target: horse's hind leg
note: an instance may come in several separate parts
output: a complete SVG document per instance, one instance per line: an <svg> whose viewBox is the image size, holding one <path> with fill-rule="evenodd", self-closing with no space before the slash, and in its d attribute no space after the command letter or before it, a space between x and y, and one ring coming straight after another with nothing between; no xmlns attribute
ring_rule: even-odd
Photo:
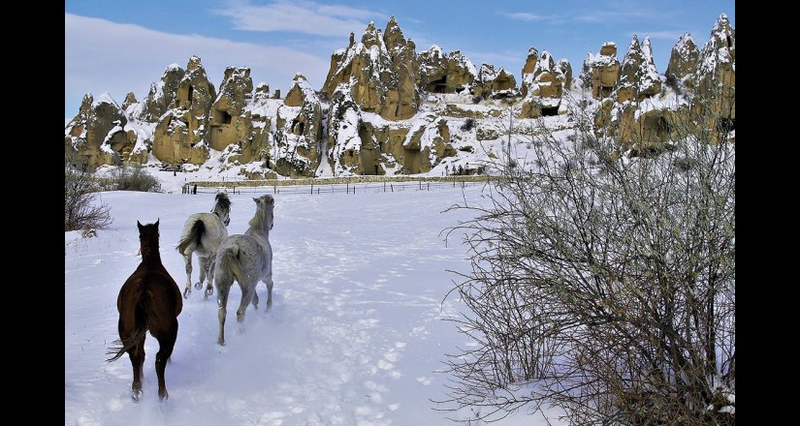
<svg viewBox="0 0 800 426"><path fill-rule="evenodd" d="M145 358L145 347L144 343L146 335L146 331L137 334L138 330L135 317L130 310L124 310L120 312L120 317L118 323L118 331L123 347L130 347L127 351L133 372L132 392L131 397L136 403L140 400L142 389L141 377Z"/></svg>
<svg viewBox="0 0 800 426"><path fill-rule="evenodd" d="M269 273L265 279L264 281L267 286L267 298L266 309L267 311L271 310L272 304L272 296L273 284L272 273Z"/></svg>
<svg viewBox="0 0 800 426"><path fill-rule="evenodd" d="M204 294L204 299L207 300L210 295L213 294L213 280L215 268L216 260L216 256L217 255L213 254L205 259L205 263L203 265L203 270L206 271L204 275L207 277L207 283ZM199 290L204 279L202 275L197 287Z"/></svg>
<svg viewBox="0 0 800 426"><path fill-rule="evenodd" d="M253 300L253 296L255 292L255 284L252 285L246 284L242 286L242 295L239 307L237 311L237 322L243 322L245 317L245 311L248 304Z"/></svg>
<svg viewBox="0 0 800 426"><path fill-rule="evenodd" d="M202 283L206 280L209 267L209 258L198 255L198 259L200 267L199 280L195 285L198 290L202 288ZM207 299L208 295L206 294L203 298ZM212 276L209 275L208 277L210 280Z"/></svg>
<svg viewBox="0 0 800 426"><path fill-rule="evenodd" d="M217 300L219 307L218 317L219 319L219 326L218 345L224 346L225 342L224 335L224 331L226 312L226 308L228 300L229 290L233 280L222 279L216 276L215 280L217 289Z"/></svg>
<svg viewBox="0 0 800 426"><path fill-rule="evenodd" d="M146 335L143 333L134 346L127 352L129 356L133 371L133 377L131 398L136 402L139 402L142 392L142 384L141 380L142 376L143 366L145 358L145 348L144 341Z"/></svg>
<svg viewBox="0 0 800 426"><path fill-rule="evenodd" d="M172 354L177 336L178 328L178 324L177 319L173 319L168 328L160 332L156 339L159 341L159 350L156 356L155 367L158 380L158 392L160 400L165 400L169 398L165 383L165 370L166 364Z"/></svg>
<svg viewBox="0 0 800 426"><path fill-rule="evenodd" d="M183 295L187 300L190 295L192 290L191 289L192 260L192 251L187 249L188 253L184 253L182 254L184 258L185 264L185 269L187 277L187 281Z"/></svg>

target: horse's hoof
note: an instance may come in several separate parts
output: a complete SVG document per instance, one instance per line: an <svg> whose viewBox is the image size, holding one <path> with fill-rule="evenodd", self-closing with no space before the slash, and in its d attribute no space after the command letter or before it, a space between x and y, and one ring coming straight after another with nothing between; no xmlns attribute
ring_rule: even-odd
<svg viewBox="0 0 800 426"><path fill-rule="evenodd" d="M202 286L201 282L196 282L195 284L195 288L199 290L203 287Z"/></svg>
<svg viewBox="0 0 800 426"><path fill-rule="evenodd" d="M132 400L137 403L140 402L142 391L141 389L137 389L132 391L131 396Z"/></svg>
<svg viewBox="0 0 800 426"><path fill-rule="evenodd" d="M213 294L213 287L208 287L210 288L206 288L205 292L205 296L206 298L211 295Z"/></svg>
<svg viewBox="0 0 800 426"><path fill-rule="evenodd" d="M187 299L188 299L191 293L191 289L187 287L183 293L184 298Z"/></svg>
<svg viewBox="0 0 800 426"><path fill-rule="evenodd" d="M159 392L159 399L160 401L164 401L168 399L169 397L168 392L166 390L160 391Z"/></svg>

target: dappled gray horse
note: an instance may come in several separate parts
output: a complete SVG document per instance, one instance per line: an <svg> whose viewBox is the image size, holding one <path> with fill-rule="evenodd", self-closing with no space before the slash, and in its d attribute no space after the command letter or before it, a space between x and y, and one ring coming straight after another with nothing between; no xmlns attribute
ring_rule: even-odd
<svg viewBox="0 0 800 426"><path fill-rule="evenodd" d="M228 235L226 228L230 220L231 203L226 192L218 192L215 197L215 204L210 213L197 213L190 216L185 223L179 243L176 248L184 257L187 280L183 295L187 299L191 293L192 254L196 252L200 266L200 273L199 280L194 286L199 290L202 286L203 280L208 280L204 296L206 300L213 291L212 282L217 249L219 245Z"/></svg>
<svg viewBox="0 0 800 426"><path fill-rule="evenodd" d="M214 281L217 288L217 298L219 306L219 330L218 345L224 345L224 328L227 302L229 291L234 279L238 282L242 292L241 302L237 311L237 322L243 322L247 305L251 302L257 311L258 305L258 297L255 289L258 282L262 280L267 286L267 310L271 309L273 284L272 275L272 250L269 240L269 232L272 228L273 222L274 198L270 195L264 195L254 199L257 206L256 213L249 223L249 227L245 233L233 235L224 240L219 246L217 251Z"/></svg>

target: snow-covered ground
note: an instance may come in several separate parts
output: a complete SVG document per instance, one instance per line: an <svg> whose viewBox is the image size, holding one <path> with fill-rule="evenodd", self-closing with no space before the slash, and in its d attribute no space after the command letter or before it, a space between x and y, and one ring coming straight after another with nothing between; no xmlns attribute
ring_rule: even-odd
<svg viewBox="0 0 800 426"><path fill-rule="evenodd" d="M165 373L170 400L158 402L154 360L159 345L150 335L147 339L142 401L136 405L130 398L132 371L127 355L112 363L105 362L107 348L117 337L116 297L122 284L139 264L137 220L148 224L160 218L161 252L164 265L182 289L186 280L182 258L174 249L185 219L192 213L211 210L213 194L194 195L121 192L102 192L101 200L111 206L113 225L92 238L81 238L78 232L65 233L65 425L398 425L449 425L455 413L436 411L431 400L445 399L448 375L441 372L446 355L469 343L446 319L455 317L463 307L453 296L441 302L457 277L446 270L467 271L469 265L459 235L452 235L446 244L441 231L471 217L469 211L442 212L463 197L479 203L485 187L475 187L387 193L331 194L276 194L275 223L270 238L274 252L274 307L265 313L266 287L259 283L259 312L249 307L243 325L235 321L235 310L241 293L236 285L231 289L225 347L216 345L218 328L216 299L203 300L202 291L194 290L179 316L180 328L175 350ZM255 210L252 193L230 195L233 202L229 234L244 232ZM519 413L495 424L503 426L545 424L542 419ZM199 278L196 258L193 282Z"/></svg>

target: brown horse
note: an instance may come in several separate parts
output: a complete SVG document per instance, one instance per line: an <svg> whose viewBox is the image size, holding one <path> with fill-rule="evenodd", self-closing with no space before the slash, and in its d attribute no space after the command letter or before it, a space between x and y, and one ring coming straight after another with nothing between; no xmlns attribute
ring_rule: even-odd
<svg viewBox="0 0 800 426"><path fill-rule="evenodd" d="M156 355L155 366L158 379L159 398L163 400L168 398L164 375L166 363L172 354L178 331L178 316L182 310L182 300L179 287L162 264L159 251L159 221L153 224L141 225L137 220L140 242L141 262L135 271L124 283L118 295L117 306L119 313L118 329L120 338L117 342L119 347L112 348L109 354L114 356L106 361L114 361L127 352L133 368L132 399L138 403L142 392L141 378L145 354L145 339L147 330L159 341L159 350Z"/></svg>

